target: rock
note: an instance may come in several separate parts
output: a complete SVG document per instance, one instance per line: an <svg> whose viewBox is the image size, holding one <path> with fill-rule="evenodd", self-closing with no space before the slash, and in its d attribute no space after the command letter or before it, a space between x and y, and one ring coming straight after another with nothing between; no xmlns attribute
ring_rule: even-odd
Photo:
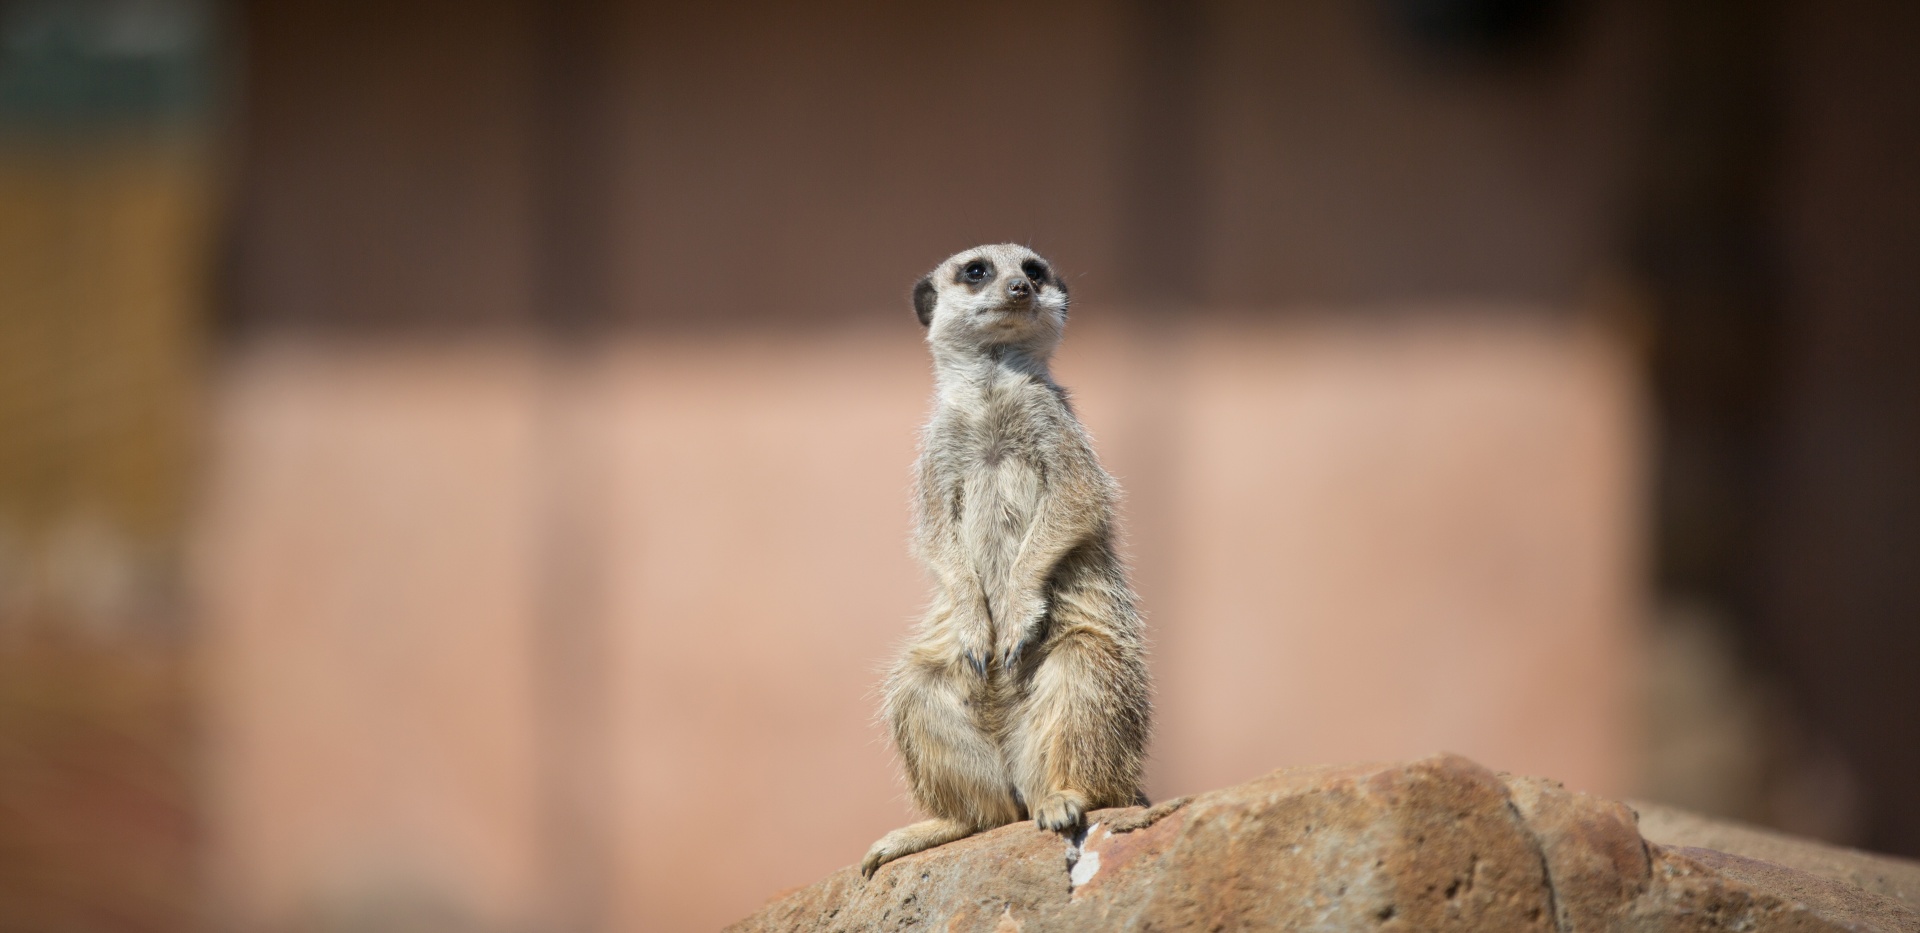
<svg viewBox="0 0 1920 933"><path fill-rule="evenodd" d="M1650 841L1670 846L1708 849L1782 865L1895 899L1910 909L1920 910L1920 864L1909 860L1870 854L1736 823L1711 819L1679 809L1640 801L1629 802L1639 815L1640 832Z"/></svg>
<svg viewBox="0 0 1920 933"><path fill-rule="evenodd" d="M1647 842L1627 805L1569 792L1549 781L1500 775L1456 755L1403 763L1283 769L1244 784L1197 796L1148 825L1122 833L1109 828L1144 822L1137 808L1096 812L1078 845L1021 822L890 863L866 882L852 866L776 900L731 928L737 932L902 930L993 933L1129 929L1141 930L1592 931L1920 931L1920 913L1889 890L1867 890L1841 876L1712 849ZM1846 852L1867 861L1846 869L1904 877L1907 864Z"/></svg>

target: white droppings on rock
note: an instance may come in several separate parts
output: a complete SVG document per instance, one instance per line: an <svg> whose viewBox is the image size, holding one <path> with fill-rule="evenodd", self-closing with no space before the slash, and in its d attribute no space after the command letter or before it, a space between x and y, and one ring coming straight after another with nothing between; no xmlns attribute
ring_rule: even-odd
<svg viewBox="0 0 1920 933"><path fill-rule="evenodd" d="M1074 865L1070 873L1070 881L1073 887L1080 887L1090 882L1100 869L1100 856L1098 852L1083 852L1082 856Z"/></svg>
<svg viewBox="0 0 1920 933"><path fill-rule="evenodd" d="M1078 834L1067 838L1066 853L1067 864L1070 869L1077 863L1086 847L1097 840L1094 833L1101 829L1102 824L1094 823ZM1108 833L1102 835L1112 835Z"/></svg>

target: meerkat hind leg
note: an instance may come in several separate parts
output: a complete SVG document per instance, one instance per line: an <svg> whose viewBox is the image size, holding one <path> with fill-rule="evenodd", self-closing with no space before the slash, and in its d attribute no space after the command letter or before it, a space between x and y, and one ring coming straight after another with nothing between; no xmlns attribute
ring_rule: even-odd
<svg viewBox="0 0 1920 933"><path fill-rule="evenodd" d="M1002 752L975 717L974 684L943 664L910 662L897 669L887 685L887 710L897 748L906 768L914 802L928 815L956 820L977 830L1002 825L1020 819L1020 808L1007 775Z"/></svg>
<svg viewBox="0 0 1920 933"><path fill-rule="evenodd" d="M897 668L887 683L887 711L916 805L935 817L894 831L873 844L862 863L862 873L869 877L886 862L968 836L975 832L1019 819L1019 805L1007 779L999 750L970 715L969 692L972 685L945 665L911 656Z"/></svg>
<svg viewBox="0 0 1920 933"><path fill-rule="evenodd" d="M1139 800L1138 777L1141 736L1127 735L1125 725L1110 721L1103 711L1117 705L1109 695L1105 668L1113 651L1101 635L1077 634L1056 641L1034 675L1033 689L1019 714L1015 746L1016 772L1027 791L1030 812L1039 828L1055 831L1070 831L1084 826L1084 814L1091 809L1129 805Z"/></svg>
<svg viewBox="0 0 1920 933"><path fill-rule="evenodd" d="M894 830L872 845L861 864L862 875L870 879L879 867L893 860L960 839L972 834L974 830L962 821L935 817Z"/></svg>

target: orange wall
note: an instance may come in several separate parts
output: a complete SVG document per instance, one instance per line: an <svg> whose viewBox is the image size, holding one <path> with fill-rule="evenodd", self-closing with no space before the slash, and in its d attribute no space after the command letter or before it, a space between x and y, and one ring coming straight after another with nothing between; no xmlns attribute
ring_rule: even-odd
<svg viewBox="0 0 1920 933"><path fill-rule="evenodd" d="M579 358L509 342L436 349L274 343L241 356L224 382L200 586L210 663L217 876L230 918L247 927L417 902L500 930L523 927L564 908L617 929L710 929L775 892L851 862L875 836L910 818L874 709L877 677L923 600L926 586L906 552L911 447L930 389L917 328L885 333L621 342ZM1136 329L1094 310L1075 326L1059 369L1128 494L1126 519L1152 633L1161 721L1149 782L1159 797L1219 786L1289 763L1462 751L1498 768L1549 775L1603 794L1629 790L1639 584L1640 415L1630 359L1601 335L1471 314L1421 326ZM590 631L594 649L565 656L537 650L559 625ZM592 883L555 872L585 849Z"/></svg>

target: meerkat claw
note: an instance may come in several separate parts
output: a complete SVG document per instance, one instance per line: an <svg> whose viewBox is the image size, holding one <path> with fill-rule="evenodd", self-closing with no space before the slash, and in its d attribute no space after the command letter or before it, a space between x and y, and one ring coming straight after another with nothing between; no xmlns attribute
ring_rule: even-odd
<svg viewBox="0 0 1920 933"><path fill-rule="evenodd" d="M1028 643L1023 639L1022 641L1002 651L1000 658L1000 665L1004 671L1011 673L1015 670Z"/></svg>
<svg viewBox="0 0 1920 933"><path fill-rule="evenodd" d="M1040 829L1057 832L1064 832L1080 828L1084 822L1084 807L1080 801L1067 794L1056 793L1051 795L1033 810L1036 824Z"/></svg>
<svg viewBox="0 0 1920 933"><path fill-rule="evenodd" d="M986 656L969 650L964 656L967 663L977 677L986 678L988 669L988 662Z"/></svg>

